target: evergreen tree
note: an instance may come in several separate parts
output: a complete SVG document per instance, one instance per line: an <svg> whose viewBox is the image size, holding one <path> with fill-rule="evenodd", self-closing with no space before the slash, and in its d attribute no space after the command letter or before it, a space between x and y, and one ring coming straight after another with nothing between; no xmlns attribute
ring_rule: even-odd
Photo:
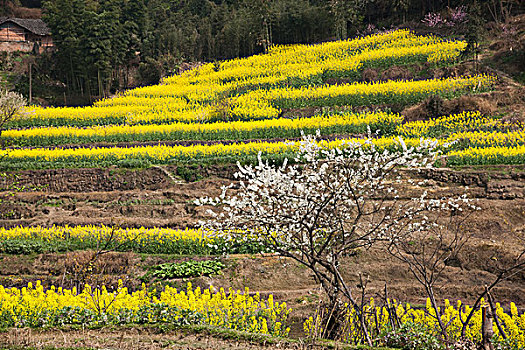
<svg viewBox="0 0 525 350"><path fill-rule="evenodd" d="M81 87L79 79L79 71L82 71L82 64L83 54L81 46L82 33L84 22L85 2L82 0L48 0L43 3L44 9L44 19L51 31L54 43L57 49L57 54L58 66L65 67L62 71L62 78L66 83L69 90Z"/></svg>

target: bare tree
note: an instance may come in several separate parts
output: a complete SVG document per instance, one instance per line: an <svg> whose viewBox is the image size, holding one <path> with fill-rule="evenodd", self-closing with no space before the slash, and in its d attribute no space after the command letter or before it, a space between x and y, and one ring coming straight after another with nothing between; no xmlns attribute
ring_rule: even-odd
<svg viewBox="0 0 525 350"><path fill-rule="evenodd" d="M512 13L513 6L515 5L519 8L520 4L520 0L491 0L486 2L486 6L494 21L498 24L503 23L507 23Z"/></svg>
<svg viewBox="0 0 525 350"><path fill-rule="evenodd" d="M388 242L387 251L394 257L405 263L416 280L423 286L435 312L435 316L440 328L443 339L448 342L447 325L442 322L442 313L437 303L434 288L448 263L458 258L459 253L471 236L461 227L476 207L471 204L465 195L462 201L454 201L451 209L444 212L436 212L430 219L435 225L426 225L424 230L416 231L407 231L400 235L394 240ZM466 215L458 215L464 211ZM446 218L443 214L447 214Z"/></svg>
<svg viewBox="0 0 525 350"><path fill-rule="evenodd" d="M387 250L394 257L405 263L414 277L424 288L430 301L440 328L441 335L445 341L450 341L448 331L449 324L442 323L442 313L436 301L435 288L436 284L449 262L458 258L462 249L471 236L463 227L463 224L475 210L479 210L464 196L464 201L455 202L452 206L452 210L446 210L447 217L443 217L444 212L437 212L432 219L433 222L442 222L438 225L426 226L426 229L420 231L406 232L388 243ZM525 270L525 244L519 251L511 264L507 263L496 267L497 275L494 280L483 288L465 319L460 319L462 326L461 337L465 338L467 329L475 313L479 308L483 298L488 298L491 308L495 323L504 339L506 334L495 313L494 302L490 291L504 281Z"/></svg>
<svg viewBox="0 0 525 350"><path fill-rule="evenodd" d="M462 337L465 337L467 329L475 311L477 310L480 305L483 298L488 297L489 304L493 304L491 292L493 288L494 288L504 281L508 280L516 275L525 271L525 244L524 244L512 263L505 266L500 266L497 268L498 272L496 277L490 284L485 286L483 291L479 293L478 297L475 302L470 312L464 321L462 319L462 328L461 333ZM500 327L497 321L496 322L497 326ZM497 319L497 315L494 317Z"/></svg>
<svg viewBox="0 0 525 350"><path fill-rule="evenodd" d="M352 293L352 288L343 276L345 257L356 256L360 250L369 248L382 241L388 242L408 232L420 231L429 224L426 213L450 209L457 201L427 200L425 193L420 197L402 201L398 198L396 186L405 182L405 177L399 175L399 168L413 169L423 167L430 167L436 154L436 143L422 140L420 146L408 149L400 138L397 150L377 149L371 139L360 142L342 142L341 147L326 149L313 137L304 137L295 163L290 165L275 166L259 158L258 165L242 167L239 163L239 171L236 175L241 181L236 193L230 195L231 186L224 188L221 196L215 199L205 198L198 200L197 204L221 205L218 213L211 211L215 218L205 225L217 229L230 230L230 235L236 239L257 240L279 254L292 259L309 268L326 293L328 299L325 324L325 334L330 338L336 338L341 330L341 319L345 311L344 302L348 300L358 314L360 338L363 343L372 345L361 305Z"/></svg>
<svg viewBox="0 0 525 350"><path fill-rule="evenodd" d="M105 267L101 260L102 256L122 251L126 245L140 239L141 233L137 234L132 238L123 239L123 230L119 224L113 224L108 234L100 235L96 242L96 246L94 250L89 250L79 256L72 257L70 266L65 266L61 283L61 287L65 287L69 286L74 287L80 290L87 284L94 286L101 286L105 285L104 280L104 274Z"/></svg>

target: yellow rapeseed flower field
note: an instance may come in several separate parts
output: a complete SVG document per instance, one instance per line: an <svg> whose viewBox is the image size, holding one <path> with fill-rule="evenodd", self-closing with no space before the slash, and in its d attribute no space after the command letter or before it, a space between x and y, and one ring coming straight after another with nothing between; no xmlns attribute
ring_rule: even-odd
<svg viewBox="0 0 525 350"><path fill-rule="evenodd" d="M322 115L312 117L291 119L287 118L282 118L267 120L238 121L207 123L177 123L154 125L122 125L94 126L82 128L65 126L57 127L47 127L4 131L2 137L20 144L29 145L40 145L66 143L75 143L101 141L168 140L223 139L244 139L257 138L263 135L268 138L290 136L289 131L295 131L291 136L299 136L301 131L315 132L315 129L345 132L364 132L368 126L379 125L384 128L401 124L403 119L400 115L382 112L371 113Z"/></svg>
<svg viewBox="0 0 525 350"><path fill-rule="evenodd" d="M309 45L272 46L267 54L204 64L196 68L163 80L161 84L133 89L114 97L101 100L89 107L27 108L25 117L8 125L0 138L15 147L2 153L7 167L95 166L116 164L127 159L136 159L155 164L206 159L221 161L241 160L259 153L276 158L293 155L298 146L295 140L303 132L312 133L319 129L322 135L365 134L369 128L383 137L373 141L383 147L395 147L394 135L400 135L413 145L422 137L435 138L442 145L452 143L443 153L450 154L451 164L510 162L522 162L523 132L507 128L495 118L471 111L424 121L403 123L403 116L386 112L352 113L337 113L329 109L350 110L357 106L408 106L433 95L450 98L466 93L480 92L491 88L496 80L493 76L483 75L439 79L362 82L361 73L366 68L384 69L395 64L423 64L427 66L450 63L458 59L467 44L463 41L445 40L432 35L419 36L408 30L397 30L348 40ZM174 141L209 141L233 141L237 143L177 145ZM91 147L87 144L100 143L134 142L129 147ZM467 149L500 147L498 155ZM317 108L317 114L305 117L295 109ZM166 144L141 146L140 142L161 142ZM345 79L335 84L327 84L329 78ZM254 139L265 140L260 142L241 142ZM60 148L61 144L76 146Z"/></svg>
<svg viewBox="0 0 525 350"><path fill-rule="evenodd" d="M265 300L257 293L252 297L247 288L243 291L230 290L226 292L222 289L217 291L212 287L202 290L198 287L194 289L190 283L186 290L179 291L167 285L160 294L148 291L144 285L142 289L131 293L120 281L115 291L111 292L105 287L98 289L87 285L80 291L52 287L46 291L38 280L34 286L31 282L26 288L5 288L0 285L0 325L4 327L42 327L72 325L94 326L98 325L140 323L151 324L167 323L176 324L181 321L205 324L242 331L279 336L286 336L289 331L286 321L290 309L283 303L274 302L272 294Z"/></svg>
<svg viewBox="0 0 525 350"><path fill-rule="evenodd" d="M408 304L402 304L394 300L389 300L390 308L383 306L377 306L373 298L365 305L366 319L370 330L378 335L387 331L390 327L391 313L395 312L396 317L402 325L410 323L421 327L430 333L439 336L439 326L435 311L431 305L428 299L425 308L415 308ZM496 312L510 343L517 349L525 348L525 314L519 314L515 303L510 303L510 312L504 310L501 304L496 303ZM447 331L451 341L461 339L462 324L460 320L465 320L472 308L458 300L455 305L446 299L441 310L443 324L447 325ZM477 309L474 313L472 318L466 329L466 338L480 344L482 323L481 310ZM346 338L349 342L358 337L358 324L356 310L350 307L347 316L352 322L348 322L349 329L346 334ZM307 335L319 331L319 318L309 317L303 325ZM502 341L503 339L494 321L493 328L496 340ZM482 305L486 303L482 300Z"/></svg>
<svg viewBox="0 0 525 350"><path fill-rule="evenodd" d="M420 62L443 63L457 59L466 46L465 41L447 41L431 35L419 36L407 30L398 30L349 40L310 45L273 46L268 54L207 64L179 75L166 78L161 84L133 89L115 97L102 100L89 107L39 108L31 108L26 120L11 126L50 126L55 124L83 126L101 124L151 124L173 122L198 122L213 119L213 107L222 101L254 89L262 88L271 90L291 86L306 85L318 85L320 80L330 77L356 77L359 71L369 66L387 66L391 64ZM253 112L241 116L245 118L263 118L274 117L278 108L273 108L264 104L257 107L258 101L252 100Z"/></svg>
<svg viewBox="0 0 525 350"><path fill-rule="evenodd" d="M132 241L137 239L152 240L190 240L206 242L212 242L214 237L218 237L219 233L198 229L186 229L182 230L178 229L162 228L115 228L103 225L98 226L94 225L88 225L84 226L60 226L44 227L40 226L5 228L0 227L0 240L13 239L34 239L51 241L59 239L97 240L102 241L107 239L112 235L117 241Z"/></svg>
<svg viewBox="0 0 525 350"><path fill-rule="evenodd" d="M168 145L125 147L71 148L34 148L16 149L0 152L0 156L4 156L7 161L42 161L49 162L62 161L77 162L88 161L117 160L129 158L139 158L146 159L154 163L161 163L172 160L231 157L238 159L248 156L253 156L259 153L270 155L288 154L297 150L300 145L299 141L285 141L281 142L254 142L226 144L219 143L215 144L197 144L188 146L178 145ZM332 141L320 141L319 144L324 147L336 147L341 145L345 142L365 142L360 138L350 138ZM379 147L398 147L397 137L385 137L372 141ZM404 139L405 143L410 146L419 145L419 139Z"/></svg>

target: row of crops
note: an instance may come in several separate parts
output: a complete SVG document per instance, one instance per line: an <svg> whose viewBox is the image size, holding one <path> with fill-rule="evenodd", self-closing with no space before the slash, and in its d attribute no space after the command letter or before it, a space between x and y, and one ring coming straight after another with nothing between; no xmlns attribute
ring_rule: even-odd
<svg viewBox="0 0 525 350"><path fill-rule="evenodd" d="M402 136L406 145L417 146L422 138L432 139L440 144L449 164L459 165L472 164L519 164L524 162L525 132L495 118L486 117L477 112L465 112L431 120L403 123L400 115L381 112L373 113L325 115L308 118L286 119L273 119L265 122L255 121L224 123L192 124L187 130L177 130L178 125L170 125L164 129L147 126L133 127L119 126L112 129L88 129L74 128L50 129L47 134L38 129L7 131L5 137L31 145L44 144L75 143L77 147L40 147L11 149L4 151L4 166L21 167L53 167L81 165L95 167L99 165L118 165L121 160L136 159L155 164L164 164L172 161L219 160L242 161L259 153L275 159L292 157L301 142L285 139L299 137L303 133L315 133L317 129L324 136L335 134L356 134L370 132L379 132L381 136L371 140L378 148L401 148L398 137ZM80 144L95 141L170 141L175 140L233 140L238 142L203 142L187 145L168 143L153 145L138 145L91 147ZM352 142L366 142L362 137L342 137L335 140L320 140L319 144L329 148ZM247 139L266 139L248 142L242 142ZM133 130L128 133L119 133L125 130Z"/></svg>
<svg viewBox="0 0 525 350"><path fill-rule="evenodd" d="M467 43L459 41L445 41L433 36L417 36L405 29L384 34L374 35L358 39L313 45L276 46L267 54L247 58L207 64L178 76L165 79L164 84L131 90L119 97L99 101L93 107L79 108L37 108L27 119L12 123L12 127L63 125L140 124L155 124L174 121L193 122L205 122L214 119L213 111L219 102L229 102L229 110L235 109L237 99L247 92L259 93L275 90L269 97L272 101L286 99L299 93L303 98L312 97L321 98L333 91L323 85L328 77L344 77L355 81L365 67L387 67L393 64L411 64L419 62L429 62L433 64L445 64L457 58ZM365 96L374 94L370 91L378 88L373 84L344 85L330 88L340 94ZM426 84L409 84L404 88L407 98L415 90L427 88ZM459 88L468 88L468 83L460 79L455 85ZM251 109L255 109L259 96L253 96ZM393 86L387 85L382 89L386 93ZM258 111L264 117L272 117L264 111ZM400 83L394 90L398 90L404 84ZM355 77L351 72L360 72ZM444 85L438 81L433 84ZM448 86L454 82L443 83Z"/></svg>
<svg viewBox="0 0 525 350"><path fill-rule="evenodd" d="M198 287L194 289L190 282L185 291L167 286L158 295L144 288L135 292L131 292L120 284L113 293L104 288L97 289L87 285L82 290L53 288L46 291L38 280L35 285L29 283L27 287L6 289L0 286L0 319L4 325L19 327L42 327L75 326L92 327L112 325L141 324L172 325L202 324L254 333L277 336L287 336L290 330L288 319L290 310L285 303L274 302L272 294L266 300L257 293L251 296L247 288L243 291L229 289L227 293L223 290L215 291L213 287L203 290ZM426 308L414 308L409 304L404 305L391 300L391 307L376 305L372 298L365 308L367 315L366 321L377 340L383 338L383 343L395 346L386 334L392 331L391 319L399 320L400 330L410 336L417 337L417 330L425 329L431 333L437 328L437 320L428 300ZM519 314L515 305L511 303L510 312L506 312L501 305L497 303L495 311L502 323L501 329L506 336L504 340L498 327L494 326L495 333L494 341L518 349L525 345L525 314ZM460 339L462 326L460 319L465 319L471 310L459 301L454 306L446 299L443 323L446 322L451 340ZM475 312L466 331L466 338L479 343L481 339L482 316L481 310ZM319 330L318 317L309 317L304 324L304 329L307 336L314 336ZM358 323L354 320L347 331L346 339L350 344L359 331L351 327ZM348 318L356 318L355 311L350 310Z"/></svg>
<svg viewBox="0 0 525 350"><path fill-rule="evenodd" d="M501 122L497 118L473 112L441 117L437 120L405 123L403 116L384 109L373 112L353 113L352 109L359 106L400 107L416 104L431 95L452 98L468 93L478 93L490 90L495 85L495 78L489 75L396 81L362 82L361 75L364 69L373 68L380 72L393 65L404 65L410 69L419 64L428 69L450 65L457 61L467 44L462 41L447 41L432 35L418 36L406 29L349 40L310 45L276 46L264 55L206 64L182 74L165 79L163 84L134 89L114 98L102 100L89 107L75 108L30 108L24 117L10 122L0 139L11 147L1 153L3 169L70 167L91 167L119 165L124 161L140 165L203 161L220 162L250 161L260 152L266 157L277 159L292 156L299 144L295 141L304 133L313 134L319 130L321 137L333 141L320 141L328 147L346 142L363 142L358 139L369 131L376 135L375 143L383 147L399 147L395 137L402 136L408 144L415 144L422 137L436 139L441 145L450 165L523 163L523 131ZM324 111L304 118L299 111L306 108L317 108Z"/></svg>
<svg viewBox="0 0 525 350"><path fill-rule="evenodd" d="M227 294L224 290L216 292L211 289L195 289L189 284L186 291L179 291L168 286L158 295L146 289L130 292L120 284L115 292L108 292L107 288L96 289L86 285L83 290L55 288L46 291L38 281L35 286L31 283L25 288L12 288L6 289L0 286L0 318L2 326L17 327L43 327L73 325L96 326L138 324L163 324L182 325L191 323L195 324L199 323L242 331L279 336L287 335L289 331L286 322L289 311L285 303L274 302L272 296L267 299L261 299L259 295L250 296L247 289L242 292L230 290Z"/></svg>
<svg viewBox="0 0 525 350"><path fill-rule="evenodd" d="M212 255L265 252L264 246L257 242L253 242L248 239L241 241L231 239L227 233L198 229L143 228L117 228L106 226L91 226L58 226L46 227L36 226L28 227L0 228L0 253L19 254L58 252L77 250L96 249L100 247L101 242L107 242L107 249L122 251L130 251L138 253L182 255Z"/></svg>

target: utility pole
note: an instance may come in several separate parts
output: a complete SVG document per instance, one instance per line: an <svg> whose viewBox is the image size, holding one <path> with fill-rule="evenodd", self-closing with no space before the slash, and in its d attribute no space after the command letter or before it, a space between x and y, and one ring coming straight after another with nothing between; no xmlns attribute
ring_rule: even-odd
<svg viewBox="0 0 525 350"><path fill-rule="evenodd" d="M33 103L32 102L32 62L29 62L29 104Z"/></svg>

